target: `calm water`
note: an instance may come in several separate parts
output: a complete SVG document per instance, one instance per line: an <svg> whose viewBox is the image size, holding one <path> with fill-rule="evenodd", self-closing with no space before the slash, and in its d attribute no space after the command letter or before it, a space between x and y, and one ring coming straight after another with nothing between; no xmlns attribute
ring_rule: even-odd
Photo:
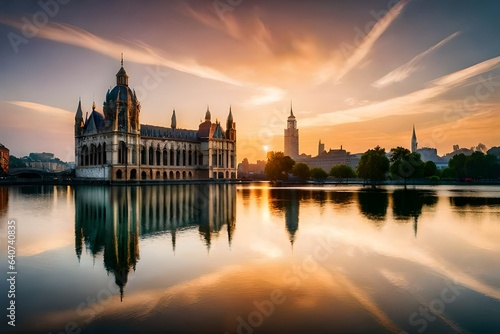
<svg viewBox="0 0 500 334"><path fill-rule="evenodd" d="M7 281L3 278L0 286L2 317L1 332L80 333L138 332L195 333L471 333L499 333L500 327L500 187L433 187L404 190L392 188L372 193L357 187L277 188L257 185L161 185L140 187L24 187L0 188L0 210L1 270L7 277L7 225L9 217L17 220L16 328L7 325Z"/></svg>

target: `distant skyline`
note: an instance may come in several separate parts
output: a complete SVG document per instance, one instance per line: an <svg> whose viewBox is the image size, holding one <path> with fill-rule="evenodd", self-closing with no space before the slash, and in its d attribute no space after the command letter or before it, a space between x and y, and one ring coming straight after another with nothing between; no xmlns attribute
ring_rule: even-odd
<svg viewBox="0 0 500 334"><path fill-rule="evenodd" d="M141 123L169 126L171 114L175 107L178 128L196 129L209 104L213 116L224 124L231 104L238 135L238 162L246 157L251 161L266 158L265 149L283 152L283 134L292 101L299 131L300 153L316 155L318 141L325 143L325 149L342 147L352 153L363 152L377 145L388 149L398 146L409 148L414 123L420 147L436 147L440 155L450 152L454 144L469 148L481 142L489 147L500 145L500 38L500 2L493 0L475 2L464 0L444 0L436 2L422 0L318 1L266 1L262 0L170 1L98 1L43 0L3 2L0 14L0 48L2 85L0 92L0 142L10 149L12 155L23 156L31 152L51 152L64 161L74 160L73 123L79 97L85 112L90 112L94 100L100 112L108 87L114 86L122 52L131 88L135 88L141 101Z"/></svg>

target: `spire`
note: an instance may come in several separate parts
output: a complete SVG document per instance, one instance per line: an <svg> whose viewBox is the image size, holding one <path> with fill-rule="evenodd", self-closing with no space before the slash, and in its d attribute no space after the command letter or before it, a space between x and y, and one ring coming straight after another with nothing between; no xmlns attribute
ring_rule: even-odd
<svg viewBox="0 0 500 334"><path fill-rule="evenodd" d="M229 114L227 120L227 128L228 130L232 128L233 126L233 118L231 106L230 105Z"/></svg>
<svg viewBox="0 0 500 334"><path fill-rule="evenodd" d="M95 111L96 107L95 101L93 101L92 110Z"/></svg>
<svg viewBox="0 0 500 334"><path fill-rule="evenodd" d="M173 113L171 119L171 128L175 130L176 128L176 118L175 109L173 109Z"/></svg>
<svg viewBox="0 0 500 334"><path fill-rule="evenodd" d="M418 148L418 143L416 135L415 126L413 123L413 131L411 141L411 152L415 154Z"/></svg>
<svg viewBox="0 0 500 334"><path fill-rule="evenodd" d="M75 117L75 121L78 121L83 119L83 114L81 106L81 98L79 98L79 101Z"/></svg>
<svg viewBox="0 0 500 334"><path fill-rule="evenodd" d="M128 76L123 66L123 54L122 52L121 61L121 67L117 74L116 73L117 81L117 85L121 85L128 86Z"/></svg>
<svg viewBox="0 0 500 334"><path fill-rule="evenodd" d="M205 116L205 121L211 121L211 115L208 104L207 106L207 110Z"/></svg>
<svg viewBox="0 0 500 334"><path fill-rule="evenodd" d="M290 116L287 118L295 118L294 113L293 115L292 101L290 101Z"/></svg>

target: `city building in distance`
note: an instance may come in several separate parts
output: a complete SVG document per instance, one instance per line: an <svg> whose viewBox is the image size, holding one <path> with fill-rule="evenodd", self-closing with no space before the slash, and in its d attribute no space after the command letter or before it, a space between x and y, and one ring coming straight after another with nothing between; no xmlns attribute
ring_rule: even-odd
<svg viewBox="0 0 500 334"><path fill-rule="evenodd" d="M6 173L10 172L9 171L9 149L0 143L0 166L2 170Z"/></svg>
<svg viewBox="0 0 500 334"><path fill-rule="evenodd" d="M356 167L359 160L358 155L352 156L341 146L340 149L333 149L325 150L325 145L320 139L318 146L318 155L314 157L310 155L303 154L299 154L299 130L297 126L297 121L291 107L290 114L287 119L287 127L284 131L284 154L289 156L297 162L305 163L310 167L317 167L321 168L327 172L335 165L349 165L354 168Z"/></svg>
<svg viewBox="0 0 500 334"><path fill-rule="evenodd" d="M129 87L127 74L121 60L121 67L116 75L116 86L107 92L102 114L96 111L94 102L91 113L84 116L80 100L75 117L75 169L77 178L111 181L150 180L223 179L233 179L237 178L236 155L236 127L230 107L225 129L217 120L214 124L211 120L211 113L208 106L205 115L205 120L195 130L177 129L177 117L174 109L172 114L170 127L159 125L148 125L140 124L141 107L134 90Z"/></svg>

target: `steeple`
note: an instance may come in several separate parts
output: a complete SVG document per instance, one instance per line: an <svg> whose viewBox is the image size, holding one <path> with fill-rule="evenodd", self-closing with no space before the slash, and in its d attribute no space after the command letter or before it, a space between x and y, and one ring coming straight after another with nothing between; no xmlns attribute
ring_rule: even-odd
<svg viewBox="0 0 500 334"><path fill-rule="evenodd" d="M290 103L290 114L289 118L295 118L295 117L293 113L292 100Z"/></svg>
<svg viewBox="0 0 500 334"><path fill-rule="evenodd" d="M227 130L231 129L233 126L233 117L231 107L230 105L229 114L227 119L226 126Z"/></svg>
<svg viewBox="0 0 500 334"><path fill-rule="evenodd" d="M83 114L81 106L81 99L80 97L79 101L75 117L75 121L77 122L81 120L83 120Z"/></svg>
<svg viewBox="0 0 500 334"><path fill-rule="evenodd" d="M411 142L411 151L412 153L416 153L418 148L418 143L416 135L415 127L413 123L413 130Z"/></svg>
<svg viewBox="0 0 500 334"><path fill-rule="evenodd" d="M205 121L211 121L211 114L209 110L209 106L207 104L207 110L205 116Z"/></svg>
<svg viewBox="0 0 500 334"><path fill-rule="evenodd" d="M175 130L176 128L176 117L175 110L174 108L173 113L171 119L171 128Z"/></svg>
<svg viewBox="0 0 500 334"><path fill-rule="evenodd" d="M121 61L121 67L117 74L116 73L117 81L117 85L129 86L128 85L128 76L123 66L123 54L122 52Z"/></svg>
<svg viewBox="0 0 500 334"><path fill-rule="evenodd" d="M77 109L75 116L75 136L83 135L82 134L82 130L84 126L83 111L82 113L81 103L81 99L79 99L79 101Z"/></svg>

